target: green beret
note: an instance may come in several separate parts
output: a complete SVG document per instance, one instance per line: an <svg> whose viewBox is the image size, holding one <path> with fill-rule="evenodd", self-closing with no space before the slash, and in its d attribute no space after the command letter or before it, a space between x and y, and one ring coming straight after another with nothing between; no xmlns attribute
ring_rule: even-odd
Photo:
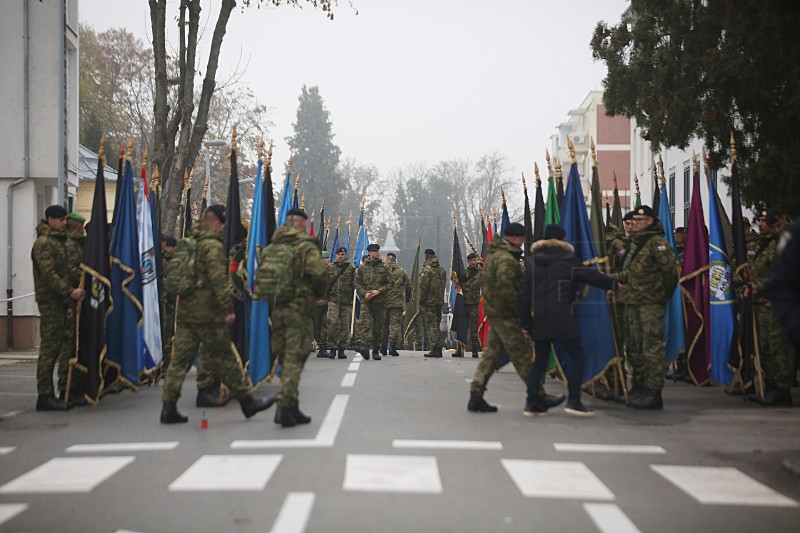
<svg viewBox="0 0 800 533"><path fill-rule="evenodd" d="M330 253L327 251L322 251L322 257L323 259L328 258L330 257Z"/></svg>
<svg viewBox="0 0 800 533"><path fill-rule="evenodd" d="M85 217L78 213L73 212L66 215L66 218L69 219L74 220L80 223L84 223L87 219Z"/></svg>

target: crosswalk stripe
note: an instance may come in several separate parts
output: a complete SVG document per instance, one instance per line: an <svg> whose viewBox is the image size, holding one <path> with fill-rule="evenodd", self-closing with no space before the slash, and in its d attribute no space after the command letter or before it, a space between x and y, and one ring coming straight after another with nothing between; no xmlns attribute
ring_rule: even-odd
<svg viewBox="0 0 800 533"><path fill-rule="evenodd" d="M554 443L555 451L566 452L603 453L643 454L665 454L666 450L662 446L648 445L631 445L599 444L558 443Z"/></svg>
<svg viewBox="0 0 800 533"><path fill-rule="evenodd" d="M9 454L14 451L17 448L13 446L2 446L4 447L0 447L0 455L5 455Z"/></svg>
<svg viewBox="0 0 800 533"><path fill-rule="evenodd" d="M70 446L64 450L68 453L92 453L115 452L155 451L162 451L175 449L180 443L176 441L170 442L154 442L110 443L86 444L79 444Z"/></svg>
<svg viewBox="0 0 800 533"><path fill-rule="evenodd" d="M345 476L343 487L345 491L374 492L413 493L437 494L443 492L436 458L432 456L367 455L353 454L347 454Z"/></svg>
<svg viewBox="0 0 800 533"><path fill-rule="evenodd" d="M567 461L548 461L501 459L502 464L522 494L527 497L558 498L567 499L614 500L614 495L598 477L583 462Z"/></svg>
<svg viewBox="0 0 800 533"><path fill-rule="evenodd" d="M502 450L503 446L501 442L497 441L478 441L456 440L427 440L395 439L392 444L394 448L438 449L447 450Z"/></svg>
<svg viewBox="0 0 800 533"><path fill-rule="evenodd" d="M47 462L0 487L0 493L87 493L134 461L135 457L129 456L117 457L88 457L54 458Z"/></svg>
<svg viewBox="0 0 800 533"><path fill-rule="evenodd" d="M0 525L10 520L19 514L23 512L28 508L28 504L0 504Z"/></svg>
<svg viewBox="0 0 800 533"><path fill-rule="evenodd" d="M269 533L304 533L314 503L315 497L314 493L310 492L290 492L285 499L278 516Z"/></svg>
<svg viewBox="0 0 800 533"><path fill-rule="evenodd" d="M282 459L283 455L204 455L169 485L169 491L259 491L264 489Z"/></svg>
<svg viewBox="0 0 800 533"><path fill-rule="evenodd" d="M640 533L640 531L630 519L616 504L606 503L584 503L583 507L601 533Z"/></svg>

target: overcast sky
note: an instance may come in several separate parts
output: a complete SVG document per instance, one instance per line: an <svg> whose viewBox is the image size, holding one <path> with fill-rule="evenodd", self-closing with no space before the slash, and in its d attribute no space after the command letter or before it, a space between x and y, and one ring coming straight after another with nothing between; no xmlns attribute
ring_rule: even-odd
<svg viewBox="0 0 800 533"><path fill-rule="evenodd" d="M269 7L241 9L241 0L232 15L222 47L218 79L227 78L239 63L248 65L241 81L252 89L259 101L271 108L277 160L286 160L289 155L283 139L292 133L301 85L318 85L330 114L336 141L344 156L377 166L383 174L406 163L466 157L475 160L483 154L496 151L507 155L515 173L533 174L534 160L544 167L544 152L557 125L565 120L569 109L577 107L590 90L601 89L606 66L592 61L589 40L597 20L616 24L629 1L623 0L351 0L358 13L342 0L332 21L313 8ZM80 0L80 18L99 31L121 26L150 43L149 7L146 1L110 0ZM206 33L210 39L219 1L204 2L203 18L211 16ZM178 0L171 0L167 22L177 19ZM205 65L205 56L197 64Z"/></svg>

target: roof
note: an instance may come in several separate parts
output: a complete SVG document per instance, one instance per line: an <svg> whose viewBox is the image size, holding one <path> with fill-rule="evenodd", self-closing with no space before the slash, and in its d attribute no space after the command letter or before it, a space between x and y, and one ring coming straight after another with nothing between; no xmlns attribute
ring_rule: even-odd
<svg viewBox="0 0 800 533"><path fill-rule="evenodd" d="M95 181L97 172L98 162L98 155L94 152L84 146L79 144L78 151L78 168L77 172L79 181ZM104 171L105 179L111 181L117 181L117 171L106 164Z"/></svg>

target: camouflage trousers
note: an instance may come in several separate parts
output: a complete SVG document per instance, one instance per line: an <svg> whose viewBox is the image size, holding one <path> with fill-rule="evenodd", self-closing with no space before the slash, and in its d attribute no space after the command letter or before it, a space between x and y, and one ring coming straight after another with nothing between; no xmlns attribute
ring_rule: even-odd
<svg viewBox="0 0 800 533"><path fill-rule="evenodd" d="M388 343L393 345L398 346L403 344L403 308L401 307L386 308L386 317L384 323L382 338L382 346L384 346Z"/></svg>
<svg viewBox="0 0 800 533"><path fill-rule="evenodd" d="M273 310L271 315L272 325L271 347L281 366L280 383L276 397L277 403L283 407L296 407L299 402L299 387L300 377L309 355L309 350L313 335L313 323L308 318L308 314L290 306L286 306L279 309Z"/></svg>
<svg viewBox="0 0 800 533"><path fill-rule="evenodd" d="M165 298L163 304L164 315L161 323L162 327L162 345L163 353L162 368L166 369L169 365L172 355L173 343L175 331L175 299Z"/></svg>
<svg viewBox="0 0 800 533"><path fill-rule="evenodd" d="M666 365L664 360L666 347L665 334L665 321L666 305L654 304L641 305L627 304L625 308L625 336L628 360L632 368L632 382L634 387L644 388L655 391L661 391L663 387Z"/></svg>
<svg viewBox="0 0 800 533"><path fill-rule="evenodd" d="M58 388L59 391L66 391L68 376L68 362L77 357L76 346L77 310L77 305L69 305L72 310L72 315L67 318L67 326L64 333L65 339L63 347L64 353L59 355ZM80 371L73 371L70 386L71 392L80 389L83 385L86 374ZM64 366L63 371L61 366L64 361Z"/></svg>
<svg viewBox="0 0 800 533"><path fill-rule="evenodd" d="M326 317L328 308L328 304L326 303L321 306L318 306L315 310L314 337L320 347L327 347L327 322Z"/></svg>
<svg viewBox="0 0 800 533"><path fill-rule="evenodd" d="M326 316L327 326L327 340L326 347L332 349L343 350L347 348L350 335L349 327L352 309L351 305L339 305L334 302L328 302L328 311Z"/></svg>
<svg viewBox="0 0 800 533"><path fill-rule="evenodd" d="M424 322L424 332L425 340L430 349L441 348L442 344L439 328L442 315L441 306L437 305L438 306L430 306L420 307L420 316Z"/></svg>
<svg viewBox="0 0 800 533"><path fill-rule="evenodd" d="M526 385L532 364L532 348L525 338L518 318L492 318L487 338L487 343L476 368L469 392L473 395L482 396L486 390L488 381L505 354L508 355L519 377ZM544 395L544 388L539 386L538 395Z"/></svg>
<svg viewBox="0 0 800 533"><path fill-rule="evenodd" d="M793 384L790 361L790 345L771 309L765 304L756 304L755 309L758 324L760 359L766 388L772 389L776 388L785 389L791 388Z"/></svg>
<svg viewBox="0 0 800 533"><path fill-rule="evenodd" d="M480 351L480 345L478 333L479 323L479 304L467 304L466 307L467 324L468 330L468 336L470 345L469 348L474 351Z"/></svg>
<svg viewBox="0 0 800 533"><path fill-rule="evenodd" d="M360 347L375 350L381 349L382 337L386 311L384 302L373 302L362 301L360 307L360 315L358 331L356 335L356 345Z"/></svg>
<svg viewBox="0 0 800 533"><path fill-rule="evenodd" d="M66 303L39 303L40 321L40 333L41 339L37 364L37 390L39 395L48 396L54 395L53 374L56 363L58 363L58 376L59 386L65 386L67 377L69 356L69 338L68 330L73 329L72 339L74 345L74 320L71 321L72 328L69 327L70 319L66 318L69 307Z"/></svg>
<svg viewBox="0 0 800 533"><path fill-rule="evenodd" d="M228 326L223 323L188 323L182 322L177 325L171 364L168 369L162 393L162 400L166 402L174 402L178 400L187 373L202 344L203 352L200 359L203 372L219 378L228 388L233 399L241 399L249 393L243 370L233 351Z"/></svg>

